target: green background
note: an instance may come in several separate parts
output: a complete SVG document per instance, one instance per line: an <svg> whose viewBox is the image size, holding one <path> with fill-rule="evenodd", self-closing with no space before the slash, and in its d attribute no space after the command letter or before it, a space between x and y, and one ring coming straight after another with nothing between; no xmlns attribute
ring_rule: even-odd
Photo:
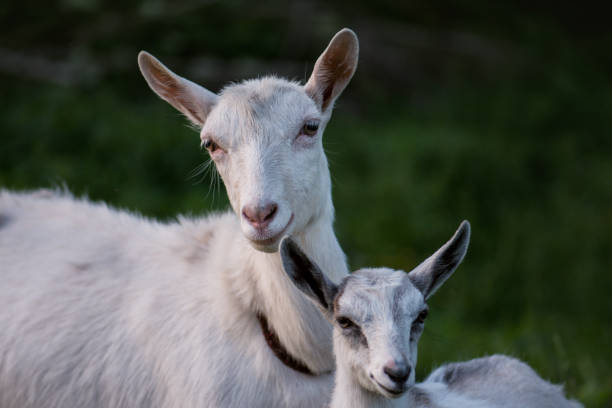
<svg viewBox="0 0 612 408"><path fill-rule="evenodd" d="M419 379L440 363L502 352L523 358L545 378L565 385L569 394L591 407L612 406L612 79L612 34L607 13L593 4L464 1L286 1L129 1L66 0L55 2L12 1L0 3L0 185L14 190L66 185L74 193L168 220L180 213L200 214L228 206L225 193L210 173L197 171L207 157L199 148L199 138L182 117L150 91L136 68L137 51L147 49L179 73L216 91L229 81L275 73L297 80L307 79L315 60L335 32L346 25L360 36L361 56L357 75L340 99L324 140L330 162L337 218L336 231L353 268L382 265L409 270L448 238L463 218L472 221L472 243L464 264L431 301L431 315L420 345Z"/></svg>

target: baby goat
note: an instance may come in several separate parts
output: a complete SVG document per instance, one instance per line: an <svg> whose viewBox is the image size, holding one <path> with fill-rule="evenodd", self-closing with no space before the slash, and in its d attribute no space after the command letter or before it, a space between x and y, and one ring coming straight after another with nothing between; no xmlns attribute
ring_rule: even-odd
<svg viewBox="0 0 612 408"><path fill-rule="evenodd" d="M312 260L308 258L291 238L285 238L281 244L281 256L285 271L296 286L321 309L324 315L334 325L334 350L336 357L336 383L331 404L331 408L390 407L524 407L580 407L581 405L564 397L562 389L543 380L526 364L510 357L498 355L444 366L437 370L423 383L415 384L415 370L417 358L417 344L423 330L428 311L426 300L448 279L462 260L468 248L470 233L469 223L464 221L452 238L431 256L408 274L386 268L360 269L344 279L339 285L332 283Z"/></svg>

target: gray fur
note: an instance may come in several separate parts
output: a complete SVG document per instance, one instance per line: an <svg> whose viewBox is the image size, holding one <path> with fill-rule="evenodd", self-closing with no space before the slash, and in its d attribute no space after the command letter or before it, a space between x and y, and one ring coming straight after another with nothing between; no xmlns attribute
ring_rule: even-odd
<svg viewBox="0 0 612 408"><path fill-rule="evenodd" d="M520 360L504 355L492 355L463 362L446 364L438 368L429 375L425 382L438 382L446 385L452 391L477 399L486 401L492 406L503 408L522 407L557 408L562 407L580 407L581 405L575 401L567 400L564 394L562 386L549 383L543 379L530 367Z"/></svg>
<svg viewBox="0 0 612 408"><path fill-rule="evenodd" d="M4 214L0 214L0 230L5 227L11 222L11 218L8 215Z"/></svg>

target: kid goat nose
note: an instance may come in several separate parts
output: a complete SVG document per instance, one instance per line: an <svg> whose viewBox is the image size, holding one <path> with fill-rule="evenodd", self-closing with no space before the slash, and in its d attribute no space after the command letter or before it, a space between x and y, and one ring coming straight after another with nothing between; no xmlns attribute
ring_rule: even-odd
<svg viewBox="0 0 612 408"><path fill-rule="evenodd" d="M275 202L266 202L268 203L259 204L252 206L247 205L243 207L242 216L254 227L258 229L263 229L267 227L271 222L274 218L277 212L278 206Z"/></svg>
<svg viewBox="0 0 612 408"><path fill-rule="evenodd" d="M391 361L386 364L383 368L384 373L393 381L398 384L402 384L406 382L411 372L411 367L404 362L397 362Z"/></svg>

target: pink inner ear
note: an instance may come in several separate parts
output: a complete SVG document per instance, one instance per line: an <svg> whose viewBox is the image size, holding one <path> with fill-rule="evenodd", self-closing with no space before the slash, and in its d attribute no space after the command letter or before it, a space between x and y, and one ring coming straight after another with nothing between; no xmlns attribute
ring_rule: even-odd
<svg viewBox="0 0 612 408"><path fill-rule="evenodd" d="M177 97L177 103L181 104L186 111L195 119L200 123L204 123L204 119L200 117L199 112L195 108L192 103L185 99L180 97Z"/></svg>
<svg viewBox="0 0 612 408"><path fill-rule="evenodd" d="M175 79L170 75L167 72L164 68L157 63L157 61L149 60L147 64L149 71L148 77L154 83L156 90L162 97L170 99L174 99L177 94L178 90L178 86Z"/></svg>
<svg viewBox="0 0 612 408"><path fill-rule="evenodd" d="M322 73L317 78L321 80L317 85L320 95L321 101L318 102L322 105L322 110L326 110L329 105L336 96L333 91L337 88L336 84L340 85L340 90L346 81L348 76L350 76L350 69L344 69L340 66L333 66L333 70L326 70L327 67L322 69Z"/></svg>
<svg viewBox="0 0 612 408"><path fill-rule="evenodd" d="M324 64L323 64L327 72L326 76L327 76L335 81L346 81L350 76L352 72L351 65L347 63L347 59L352 51L336 50L329 52L329 55L326 54Z"/></svg>
<svg viewBox="0 0 612 408"><path fill-rule="evenodd" d="M143 51L139 55L138 61L142 72L150 87L163 99L186 116L192 122L200 126L204 123L208 113L216 102L216 95L202 87L175 74L167 68L159 61L149 54Z"/></svg>
<svg viewBox="0 0 612 408"><path fill-rule="evenodd" d="M354 60L357 52L351 40L343 38L335 40L321 57L315 66L315 71L312 84L306 91L309 95L317 104L321 105L322 110L326 110L329 105L338 95L351 77L354 70Z"/></svg>
<svg viewBox="0 0 612 408"><path fill-rule="evenodd" d="M323 100L322 109L325 110L329 104L333 91L334 87L332 82L329 86L327 86L323 93Z"/></svg>
<svg viewBox="0 0 612 408"><path fill-rule="evenodd" d="M183 109L196 120L203 124L204 120L199 115L197 110L186 91L181 85L177 79L170 75L167 71L163 69L157 64L153 63L151 66L151 73L153 78L158 86L158 92L174 106Z"/></svg>

